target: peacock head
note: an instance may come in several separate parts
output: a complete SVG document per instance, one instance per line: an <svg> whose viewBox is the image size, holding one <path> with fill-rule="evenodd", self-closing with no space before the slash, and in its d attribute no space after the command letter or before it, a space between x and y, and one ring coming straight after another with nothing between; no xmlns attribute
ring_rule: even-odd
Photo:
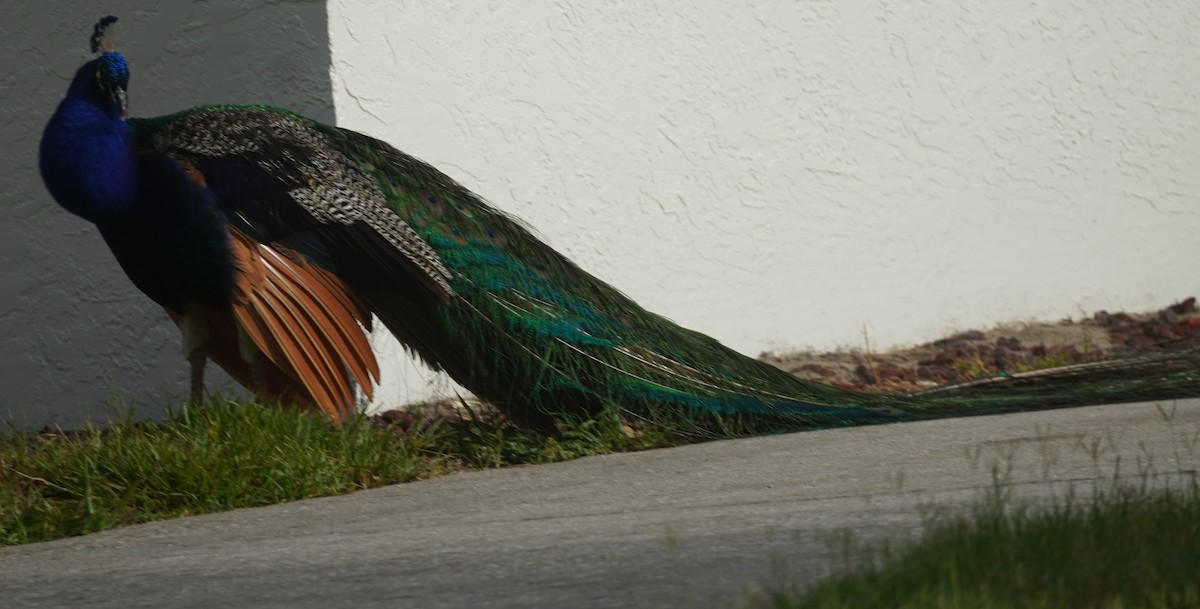
<svg viewBox="0 0 1200 609"><path fill-rule="evenodd" d="M101 96L112 102L123 118L127 114L127 97L126 93L129 77L129 69L125 59L121 54L115 51L114 31L117 17L111 15L102 18L97 22L90 40L92 53L101 53L95 60L83 68L94 65L94 82Z"/></svg>

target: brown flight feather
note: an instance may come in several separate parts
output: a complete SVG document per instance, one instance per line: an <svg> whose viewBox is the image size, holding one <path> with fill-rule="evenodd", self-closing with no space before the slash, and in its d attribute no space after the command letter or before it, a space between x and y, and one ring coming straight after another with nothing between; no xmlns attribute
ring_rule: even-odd
<svg viewBox="0 0 1200 609"><path fill-rule="evenodd" d="M379 379L379 369L365 332L370 322L370 313L335 276L282 248L259 243L235 228L231 228L231 246L239 272L232 310L233 318L274 369L291 380L290 393L306 396L305 402L317 406L336 420L355 411L355 395L351 380L356 381L369 398L373 392L373 383Z"/></svg>

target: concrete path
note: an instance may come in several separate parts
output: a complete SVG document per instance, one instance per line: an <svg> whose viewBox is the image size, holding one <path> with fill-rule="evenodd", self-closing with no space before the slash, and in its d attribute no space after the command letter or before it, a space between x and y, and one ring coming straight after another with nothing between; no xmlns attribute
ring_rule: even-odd
<svg viewBox="0 0 1200 609"><path fill-rule="evenodd" d="M1068 484L1087 492L1094 479L1111 479L1119 456L1119 475L1138 480L1138 470L1175 473L1200 469L1200 400L1173 403L1108 406L994 417L981 417L774 436L580 460L557 465L471 473L335 497L136 526L80 538L0 549L0 607L230 607L295 609L337 607L489 608L494 607L729 607L747 591L768 582L807 582L826 574L839 559L838 538L851 529L858 540L907 539L919 531L931 505L962 507L979 499L1005 471L1015 495L1036 498L1062 492Z"/></svg>

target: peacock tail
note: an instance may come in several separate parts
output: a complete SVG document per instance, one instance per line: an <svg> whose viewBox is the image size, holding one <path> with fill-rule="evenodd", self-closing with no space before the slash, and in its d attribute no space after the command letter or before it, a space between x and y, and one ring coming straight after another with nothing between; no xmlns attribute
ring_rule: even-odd
<svg viewBox="0 0 1200 609"><path fill-rule="evenodd" d="M415 355L520 422L543 424L557 416L588 415L613 407L631 417L675 420L701 430L771 430L840 426L968 414L985 414L1084 404L1200 395L1196 352L1185 352L1079 370L908 395L867 394L802 380L646 310L545 244L518 220L502 212L433 167L374 138L266 106L207 106L153 119L104 118L92 108L124 102L123 58L109 50L81 70L42 139L42 173L51 192L64 207L97 223L130 278L179 322L194 370L208 356L264 396L321 408L336 418L353 410L355 384L369 392L381 373L363 337L373 315ZM82 159L67 148L88 141L90 154ZM80 129L79 114L96 123Z"/></svg>

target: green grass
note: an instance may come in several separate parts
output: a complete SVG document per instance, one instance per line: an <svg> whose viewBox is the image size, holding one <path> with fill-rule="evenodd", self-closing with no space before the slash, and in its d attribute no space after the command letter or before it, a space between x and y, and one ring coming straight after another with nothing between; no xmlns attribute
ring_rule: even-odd
<svg viewBox="0 0 1200 609"><path fill-rule="evenodd" d="M1200 608L1200 490L1194 477L1186 485L1159 491L1125 487L1097 494L1087 501L1065 499L1043 510L1006 508L1007 501L994 499L970 514L941 521L913 546L894 554L885 551L861 559L868 565L825 580L803 592L780 590L750 599L747 606L781 609L821 608L956 609L1110 609L1140 607Z"/></svg>
<svg viewBox="0 0 1200 609"><path fill-rule="evenodd" d="M1074 352L1062 350L1050 352L1043 356L1010 363L1005 369L998 368L984 361L979 354L956 360L953 365L956 371L966 380L971 380L994 377L1004 374L1017 374L1072 365L1092 361L1089 357L1090 352L1085 342L1085 349L1081 352Z"/></svg>
<svg viewBox="0 0 1200 609"><path fill-rule="evenodd" d="M670 440L662 434L629 432L615 415L564 423L555 433L539 433L476 420L411 424L408 429L376 426L364 416L335 429L322 414L215 401L207 406L186 408L160 422L119 422L103 429L92 427L66 433L14 433L0 436L0 545L21 544L89 533L123 525L343 493L468 469L560 461L585 455L666 445Z"/></svg>

